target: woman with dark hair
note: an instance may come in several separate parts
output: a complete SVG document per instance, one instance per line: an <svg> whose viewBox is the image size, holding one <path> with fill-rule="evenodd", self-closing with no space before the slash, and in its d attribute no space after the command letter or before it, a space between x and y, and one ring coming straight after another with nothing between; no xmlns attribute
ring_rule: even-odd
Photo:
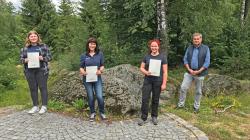
<svg viewBox="0 0 250 140"><path fill-rule="evenodd" d="M141 125L145 124L148 116L149 105L149 101L152 91L151 106L151 112L152 122L155 126L156 125L158 124L157 117L158 117L158 113L159 99L161 91L166 89L167 77L167 69L168 69L166 56L161 53L160 52L160 41L155 39L156 40L150 40L148 44L149 44L149 54L147 54L141 62L140 71L145 75L142 90L142 97L141 114L141 118L138 123L138 125L143 126Z"/></svg>
<svg viewBox="0 0 250 140"><path fill-rule="evenodd" d="M86 47L86 53L82 54L80 60L80 73L83 77L83 84L85 87L87 93L89 108L90 106L90 118L89 116L90 121L94 121L96 114L95 109L94 92L95 94L98 102L98 106L101 119L103 120L107 119L105 115L104 104L103 93L102 84L102 80L101 75L104 69L104 58L103 54L99 49L99 47L96 39L92 37L87 40Z"/></svg>
<svg viewBox="0 0 250 140"><path fill-rule="evenodd" d="M48 93L47 87L48 73L49 69L48 68L48 63L51 59L51 54L47 45L42 43L42 42L39 35L36 31L30 31L27 36L26 38L25 47L21 49L20 57L20 61L24 64L24 73L28 82L29 87L30 89L31 97L33 102L33 106L31 110L28 111L29 114L32 114L38 112L38 110L40 115L41 114L45 113L47 111ZM38 95L38 86L39 88L41 93L42 105L41 109L39 110Z"/></svg>

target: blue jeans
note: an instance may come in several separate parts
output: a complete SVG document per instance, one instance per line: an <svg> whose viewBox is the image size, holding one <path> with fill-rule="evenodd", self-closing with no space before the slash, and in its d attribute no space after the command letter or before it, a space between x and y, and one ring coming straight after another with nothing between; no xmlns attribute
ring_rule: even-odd
<svg viewBox="0 0 250 140"><path fill-rule="evenodd" d="M104 110L104 102L103 93L102 84L102 80L100 76L98 76L98 81L96 82L86 82L86 80L87 79L83 78L83 84L85 87L87 93L89 108L90 106L90 111L91 113L95 113L95 105L94 92L96 96L98 102L99 112L104 114L105 113Z"/></svg>
<svg viewBox="0 0 250 140"><path fill-rule="evenodd" d="M204 78L204 76L199 76L201 77L195 76L194 76L186 72L184 75L184 77L183 81L181 85L180 91L179 91L180 93L178 106L180 107L184 106L186 97L186 96L187 91L194 80L195 83L195 89L196 87L195 95L194 108L199 109L200 105L200 101L202 96L202 89Z"/></svg>

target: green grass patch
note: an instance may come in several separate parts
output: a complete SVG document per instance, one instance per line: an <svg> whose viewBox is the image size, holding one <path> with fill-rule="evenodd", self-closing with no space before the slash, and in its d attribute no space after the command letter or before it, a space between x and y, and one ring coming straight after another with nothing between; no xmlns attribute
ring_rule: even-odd
<svg viewBox="0 0 250 140"><path fill-rule="evenodd" d="M201 103L200 111L197 115L193 113L193 108L194 96L192 92L187 95L186 105L185 103L186 109L176 109L174 108L177 103L177 99L173 99L167 104L161 107L161 112L169 112L175 114L199 128L208 135L209 139L216 140L247 140L250 136L250 107L249 109L250 94L245 93L241 93L237 95L232 95L213 97L214 98L203 97ZM233 104L235 105L222 113L215 113L215 110L222 110L226 107Z"/></svg>
<svg viewBox="0 0 250 140"><path fill-rule="evenodd" d="M27 83L25 79L21 79L16 81L16 87L12 90L6 90L2 93L0 93L0 107L10 106L17 105L26 105L27 103L31 103L30 95Z"/></svg>

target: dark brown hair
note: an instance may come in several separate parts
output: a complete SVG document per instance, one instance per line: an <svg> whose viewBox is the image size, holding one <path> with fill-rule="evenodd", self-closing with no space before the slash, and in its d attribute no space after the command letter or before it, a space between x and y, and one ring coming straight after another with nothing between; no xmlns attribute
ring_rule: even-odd
<svg viewBox="0 0 250 140"><path fill-rule="evenodd" d="M99 51L99 46L96 39L97 38L91 37L87 40L86 47L86 53L89 53L90 51L89 47L89 43L95 43L96 44L95 53L97 53L98 54L100 50Z"/></svg>

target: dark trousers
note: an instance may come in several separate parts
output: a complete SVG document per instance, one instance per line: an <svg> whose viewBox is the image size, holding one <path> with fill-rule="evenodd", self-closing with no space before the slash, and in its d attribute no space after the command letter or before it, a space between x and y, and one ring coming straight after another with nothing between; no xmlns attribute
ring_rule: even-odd
<svg viewBox="0 0 250 140"><path fill-rule="evenodd" d="M152 93L151 108L151 117L157 117L158 115L159 97L160 97L161 87L162 82L160 81L150 81L146 79L145 78L144 83L142 89L142 103L141 110L142 116L141 114L141 119L145 121L146 120L147 120L149 108L149 100L151 96L151 92Z"/></svg>
<svg viewBox="0 0 250 140"><path fill-rule="evenodd" d="M25 71L25 75L29 86L31 97L33 102L33 106L38 106L38 87L39 87L41 95L42 103L42 105L47 106L48 98L47 81L48 77L48 73L46 73L44 72L46 71L41 68L37 69L26 69Z"/></svg>

